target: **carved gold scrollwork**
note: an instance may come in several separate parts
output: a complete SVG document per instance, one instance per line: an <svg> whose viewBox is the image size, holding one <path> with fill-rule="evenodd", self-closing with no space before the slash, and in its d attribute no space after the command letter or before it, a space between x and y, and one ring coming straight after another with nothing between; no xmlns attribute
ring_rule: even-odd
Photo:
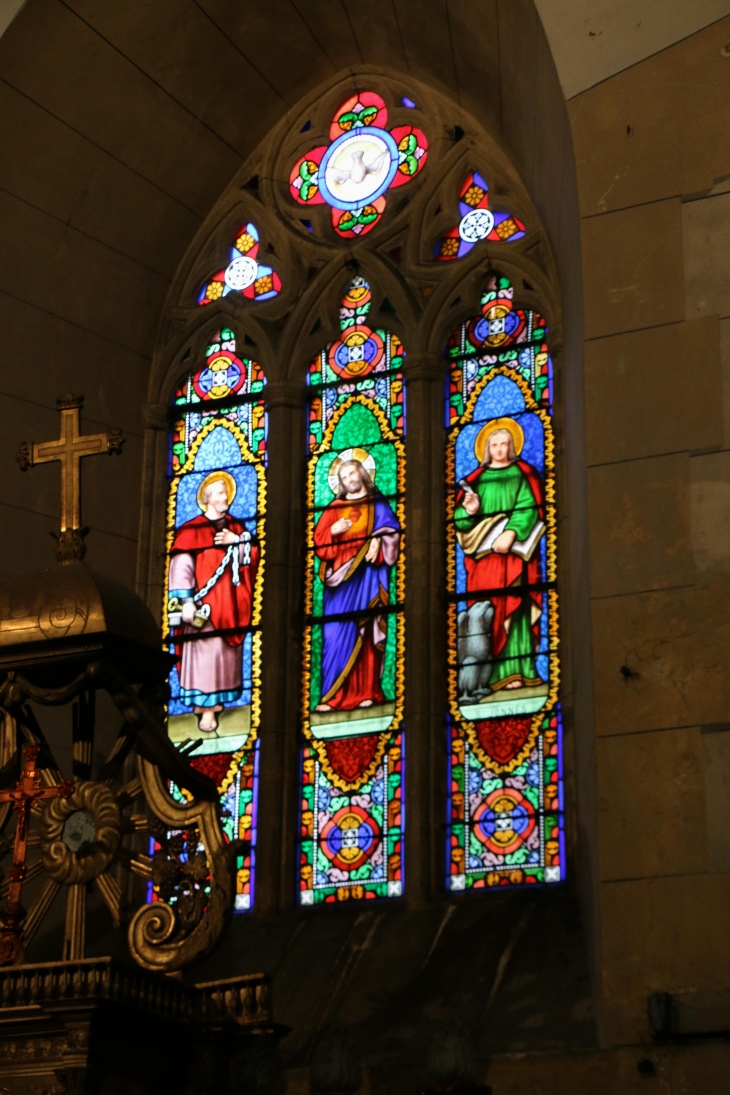
<svg viewBox="0 0 730 1095"><path fill-rule="evenodd" d="M51 878L60 883L70 885L80 885L95 880L109 867L119 847L121 835L121 815L114 793L104 784L79 780L72 796L67 799L54 798L49 800L44 810L41 823L41 849L44 868ZM86 850L73 851L63 839L65 824L72 815L84 810L93 817L95 833Z"/></svg>
<svg viewBox="0 0 730 1095"><path fill-rule="evenodd" d="M39 626L44 635L49 638L58 638L66 635L78 619L83 623L88 613L71 597L67 597L62 602L48 603L42 607L39 617ZM77 624L75 631L82 630Z"/></svg>
<svg viewBox="0 0 730 1095"><path fill-rule="evenodd" d="M77 779L69 799L52 798L36 813L41 828L30 834L30 860L23 876L26 882L45 871L47 879L29 907L22 931L23 945L28 947L62 885L67 889L64 961L84 958L87 884L94 881L116 924L127 923L128 905L116 874L117 866L155 884L157 901L140 909L129 924L129 950L142 968L172 972L202 960L218 945L232 914L234 883L234 848L225 841L220 826L218 793L214 782L192 767L166 736L159 695L151 687L135 689L117 668L105 661L90 661L78 676L59 687L46 688L9 669L0 685L0 786L5 788L16 776L19 741L38 746L45 756L41 777L48 788L62 779L41 729L26 701L52 706L66 705L87 690L105 688L125 722L95 781ZM123 842L126 837L149 832L159 847L153 859ZM2 828L12 806L0 804L0 860L8 852L9 840ZM125 780L124 765L133 748L137 750L138 776ZM149 813L126 813L141 796L146 797ZM186 802L176 801L167 790L172 783L183 792ZM0 876L0 901L7 896L9 883Z"/></svg>
<svg viewBox="0 0 730 1095"><path fill-rule="evenodd" d="M216 946L232 914L233 898L233 876L230 860L230 846L224 842L219 823L217 802L196 801L181 803L171 797L158 767L140 756L138 760L139 777L147 802L164 825L175 830L197 829L207 862L209 891L205 896L205 911L202 918L194 918L188 925L172 905L159 901L143 906L132 918L128 931L129 948L136 962L147 969L170 972L183 968L206 957Z"/></svg>

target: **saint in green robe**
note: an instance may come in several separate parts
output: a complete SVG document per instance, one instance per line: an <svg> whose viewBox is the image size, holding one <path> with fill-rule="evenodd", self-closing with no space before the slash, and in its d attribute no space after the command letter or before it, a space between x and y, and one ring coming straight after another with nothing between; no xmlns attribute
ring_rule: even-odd
<svg viewBox="0 0 730 1095"><path fill-rule="evenodd" d="M524 461L516 461L506 467L481 467L465 478L470 487L480 498L480 509L471 516L463 506L464 490L459 491L455 513L455 524L459 541L464 551L468 593L475 595L467 603L472 605L480 592L491 600L495 610L492 624L491 649L494 665L489 684L493 692L515 682L523 686L535 686L543 683L535 668L535 655L539 633L539 620L542 610L542 593L525 587L536 586L541 581L538 545L542 529L541 511L542 501L539 479L535 470ZM512 550L505 554L494 552L490 544L497 534L512 529L516 535Z"/></svg>

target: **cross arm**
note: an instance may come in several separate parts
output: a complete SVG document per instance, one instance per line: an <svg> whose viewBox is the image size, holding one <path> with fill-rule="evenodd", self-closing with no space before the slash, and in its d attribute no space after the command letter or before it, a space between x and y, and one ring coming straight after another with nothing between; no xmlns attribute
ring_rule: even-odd
<svg viewBox="0 0 730 1095"><path fill-rule="evenodd" d="M91 435L81 435L79 431L79 415L83 402L83 397L69 394L58 399L57 404L60 414L60 436L54 440L40 443L24 442L16 458L21 470L25 471L34 465L55 462L59 462L61 474L61 510L60 535L56 554L60 561L71 561L83 558L85 551L81 521L80 478L80 460L85 457L105 453L120 453L124 440L120 430L109 430Z"/></svg>
<svg viewBox="0 0 730 1095"><path fill-rule="evenodd" d="M125 440L120 429L110 429L95 435L86 435L78 438L72 450L72 455L78 458L104 453L120 455ZM66 455L67 447L63 441L41 442L43 443L22 442L16 459L22 472L34 466L49 462L59 461Z"/></svg>
<svg viewBox="0 0 730 1095"><path fill-rule="evenodd" d="M74 792L74 784L69 781L65 781L50 787L13 788L0 790L0 803L10 802L16 806L26 801L34 802L38 800L57 797L62 798L69 798Z"/></svg>
<svg viewBox="0 0 730 1095"><path fill-rule="evenodd" d="M64 799L70 798L74 793L75 788L73 783L69 781L64 781L53 786L43 788L33 794L33 799L48 799L56 797Z"/></svg>

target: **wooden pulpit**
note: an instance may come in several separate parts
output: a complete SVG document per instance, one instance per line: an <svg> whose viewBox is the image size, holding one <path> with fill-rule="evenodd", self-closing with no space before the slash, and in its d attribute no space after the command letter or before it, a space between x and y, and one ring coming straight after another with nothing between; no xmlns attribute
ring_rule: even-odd
<svg viewBox="0 0 730 1095"><path fill-rule="evenodd" d="M265 977L260 974L197 986L181 973L206 957L223 941L233 908L235 849L222 835L216 785L190 765L184 748L172 746L165 729L166 680L173 660L163 652L159 629L148 607L124 585L85 566L85 529L81 522L80 460L88 455L119 452L123 441L118 431L82 436L78 427L82 398L67 396L59 400L61 428L59 441L23 445L18 459L22 470L54 459L61 463L61 519L56 552L59 565L45 571L0 579L0 997L0 1089L22 1095L38 1092L192 1092L240 1090L236 1076L263 1052L276 1072L275 1042L280 1031L272 1024ZM66 709L73 760L71 779L64 779L43 730L43 708ZM95 699L105 691L118 713L119 731L105 759L94 768ZM105 908L115 957L86 955L87 905L91 896ZM58 954L48 961L48 939L40 961L33 948L66 902Z"/></svg>

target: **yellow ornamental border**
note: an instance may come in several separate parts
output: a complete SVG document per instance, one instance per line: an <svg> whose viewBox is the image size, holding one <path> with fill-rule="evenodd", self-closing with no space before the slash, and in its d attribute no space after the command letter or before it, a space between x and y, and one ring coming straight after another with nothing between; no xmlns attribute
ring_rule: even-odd
<svg viewBox="0 0 730 1095"><path fill-rule="evenodd" d="M552 712L558 700L560 670L558 649L559 639L558 595L555 590L548 590L549 691L544 706L533 718L530 731L522 748L507 764L501 765L486 753L478 739L475 723L464 718L458 704L457 604L453 601L448 602L447 620L448 689L449 709L455 724L463 729L474 753L480 762L498 774L511 772L525 760L535 745L543 719ZM498 375L503 375L517 384L525 400L525 411L536 414L543 423L545 442L545 520L547 531L546 582L554 582L557 577L554 436L551 417L548 411L537 404L527 383L515 370L506 365L498 365L491 369L476 385L468 400L457 430L452 424L446 452L446 466L447 484L455 482L455 447L462 428L470 424L478 398L489 383ZM447 499L447 593L456 594L456 532L454 524L455 494L449 489Z"/></svg>
<svg viewBox="0 0 730 1095"><path fill-rule="evenodd" d="M170 553L175 534L176 495L183 477L194 470L196 456L205 438L216 428L223 427L233 435L239 447L243 462L254 467L257 475L257 513L256 534L260 549L260 559L253 594L251 628L260 627L262 609L265 561L266 470L262 461L251 453L245 434L236 424L225 418L214 417L199 432L178 472L171 481L168 498L165 567L162 620L162 630L163 642L169 638L170 630L167 618L167 607L169 588ZM229 786L235 774L240 758L252 745L257 737L261 714L261 662L262 644L260 631L253 631L252 639L251 680L251 719L249 736L244 746L232 756L231 765L222 785L224 790Z"/></svg>
<svg viewBox="0 0 730 1095"><path fill-rule="evenodd" d="M356 781L348 782L333 770L327 757L326 742L314 738L311 730L309 705L311 684L312 624L304 627L303 641L302 728L304 735L316 752L321 767L328 779L341 791L350 792L358 789L373 776L381 762L390 739L399 731L403 720L404 688L405 618L402 610L395 614L396 626L395 707L393 719L388 729L380 733L375 757ZM380 427L382 440L394 443L398 459L396 514L401 525L401 542L396 578L396 594L398 603L403 604L405 593L405 445L403 440L390 426L386 416L376 402L363 392L351 396L335 411L323 435L322 440L311 455L307 472L307 515L306 542L309 553L313 548L314 520L314 489L315 471L320 458L332 451L332 440L336 426L353 405L360 403L373 413ZM314 567L310 564L307 568L305 587L305 613L311 616L313 607Z"/></svg>

